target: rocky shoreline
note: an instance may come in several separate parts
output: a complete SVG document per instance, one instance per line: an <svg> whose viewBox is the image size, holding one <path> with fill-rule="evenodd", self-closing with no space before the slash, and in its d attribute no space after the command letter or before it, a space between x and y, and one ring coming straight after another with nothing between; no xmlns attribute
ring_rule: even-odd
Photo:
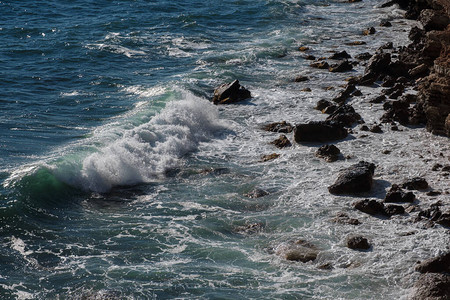
<svg viewBox="0 0 450 300"><path fill-rule="evenodd" d="M314 142L323 143L344 139L356 129L383 134L382 123L393 131L399 130L399 125L408 126L422 125L433 134L450 137L450 0L394 0L381 5L385 7L396 5L405 10L405 18L419 21L421 27L413 27L408 36L412 43L407 46L395 49L391 43L381 46L374 54L362 53L355 57L358 61L351 61L352 57L345 51L337 52L330 56L317 59L311 55L304 55L305 59L314 60L309 67L336 72L346 72L352 70L354 65L365 64L364 75L348 78L346 86L331 101L323 99L318 101L315 109L329 115L326 120L293 125L283 121L264 125L262 130L283 134L271 143L280 149L292 146L291 142L285 134L292 134L293 140L299 144ZM353 208L362 213L383 218L389 218L394 215L400 215L411 218L411 222L423 222L425 227L443 226L448 229L450 225L450 203L441 201L432 204L427 208L417 205L415 191L425 192L429 196L435 196L443 193L432 189L424 178L416 177L405 182L392 184L383 201L368 199L354 201ZM417 265L416 271L422 273L415 285L412 299L450 299L450 252ZM372 179L376 166L372 163L362 161L340 172L336 177L336 182L328 188L331 194L355 195L359 196L370 191L372 187ZM382 94L369 101L373 104L382 104L385 111L378 124L366 125L356 110L348 103L348 99L362 95L357 86L375 86L384 87ZM305 262L314 261L320 251L315 245L303 240L292 240L273 247L273 253L287 260ZM225 84L216 89L213 100L214 104L225 104L238 102L251 97L251 93L239 84L237 80L229 84ZM328 162L333 162L341 158L340 150L334 145L325 144L317 150L316 156ZM366 250L372 247L365 237L356 235L347 237L347 247L357 250ZM350 217L344 213L340 213L331 221L342 224L359 225L360 221ZM450 166L434 165L432 171L450 172ZM376 29L372 27L362 30L363 35L375 34ZM306 76L297 76L294 82L305 82L311 80ZM278 154L274 153L261 158L265 161L278 158ZM388 21L379 23L379 27L389 27L393 25ZM298 50L306 53L310 48L302 45ZM323 269L332 268L332 263L318 267ZM416 90L418 93L406 93L405 90ZM328 59L337 63L327 63Z"/></svg>

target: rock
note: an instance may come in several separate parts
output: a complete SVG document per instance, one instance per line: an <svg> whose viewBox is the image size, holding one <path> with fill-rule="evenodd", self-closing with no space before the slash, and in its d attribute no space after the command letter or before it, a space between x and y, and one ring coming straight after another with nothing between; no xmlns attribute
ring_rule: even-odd
<svg viewBox="0 0 450 300"><path fill-rule="evenodd" d="M246 197L251 198L253 199L263 197L269 194L269 193L261 189L256 188L246 194L243 195Z"/></svg>
<svg viewBox="0 0 450 300"><path fill-rule="evenodd" d="M405 193L398 185L394 184L393 184L391 188L387 193L384 200L385 203L391 203L408 202L412 202L416 199L415 195L411 192L407 192Z"/></svg>
<svg viewBox="0 0 450 300"><path fill-rule="evenodd" d="M388 21L383 21L381 22L380 22L379 26L382 27L392 27L392 23Z"/></svg>
<svg viewBox="0 0 450 300"><path fill-rule="evenodd" d="M333 105L334 104L329 101L324 99L322 99L318 101L315 107L316 110L318 110L322 111L328 107Z"/></svg>
<svg viewBox="0 0 450 300"><path fill-rule="evenodd" d="M304 59L309 60L316 60L316 57L312 55L305 55L307 56L303 56Z"/></svg>
<svg viewBox="0 0 450 300"><path fill-rule="evenodd" d="M305 46L300 46L298 49L299 51L304 52L310 49L309 47Z"/></svg>
<svg viewBox="0 0 450 300"><path fill-rule="evenodd" d="M327 69L329 68L329 64L325 61L318 61L320 62L315 62L311 64L310 63L310 67L321 69Z"/></svg>
<svg viewBox="0 0 450 300"><path fill-rule="evenodd" d="M443 12L432 9L424 9L426 10L422 10L419 17L419 21L423 24L425 31L438 30L444 30L447 26L448 25L450 20L448 16Z"/></svg>
<svg viewBox="0 0 450 300"><path fill-rule="evenodd" d="M326 121L333 121L338 123L342 125L343 126L350 126L361 119L361 116L357 113L356 113L354 109L351 105L345 104L340 106L331 114L331 115L327 117Z"/></svg>
<svg viewBox="0 0 450 300"><path fill-rule="evenodd" d="M355 91L351 93L351 96L354 97L362 96L363 95L361 91L357 89Z"/></svg>
<svg viewBox="0 0 450 300"><path fill-rule="evenodd" d="M450 227L450 211L448 211L446 212L441 214L441 216L436 220L436 224L437 223L443 226Z"/></svg>
<svg viewBox="0 0 450 300"><path fill-rule="evenodd" d="M428 72L429 71L429 67L425 64L422 64L418 66L409 70L408 74L412 77L416 77L424 74Z"/></svg>
<svg viewBox="0 0 450 300"><path fill-rule="evenodd" d="M373 56L370 53L366 52L362 53L361 53L355 56L355 58L359 59L360 60L368 60Z"/></svg>
<svg viewBox="0 0 450 300"><path fill-rule="evenodd" d="M333 65L329 67L329 71L332 72L342 72L351 71L353 68L352 64L347 60L344 60L344 61L337 64L333 64Z"/></svg>
<svg viewBox="0 0 450 300"><path fill-rule="evenodd" d="M445 272L450 273L450 252L448 252L444 254L437 257L431 258L420 263L417 264L415 268L416 271L422 273L436 273Z"/></svg>
<svg viewBox="0 0 450 300"><path fill-rule="evenodd" d="M333 101L339 104L343 104L344 103L346 99L350 97L352 92L355 91L356 88L354 84L350 84L349 82L343 91L339 92L339 93L334 99L333 97Z"/></svg>
<svg viewBox="0 0 450 300"><path fill-rule="evenodd" d="M450 299L450 275L446 274L438 273L424 273L426 274L421 274L414 286L415 291L411 299L412 300L446 300Z"/></svg>
<svg viewBox="0 0 450 300"><path fill-rule="evenodd" d="M371 28L368 28L364 30L363 31L363 35L370 35L375 34L376 31L374 27L369 27Z"/></svg>
<svg viewBox="0 0 450 300"><path fill-rule="evenodd" d="M425 38L426 34L426 31L416 26L414 26L410 31L408 38L412 41L416 43L418 43Z"/></svg>
<svg viewBox="0 0 450 300"><path fill-rule="evenodd" d="M369 131L369 127L366 125L362 125L360 128L361 131Z"/></svg>
<svg viewBox="0 0 450 300"><path fill-rule="evenodd" d="M385 208L383 203L376 201L377 200L363 199L365 200L361 200L354 203L354 208L370 215L384 215L385 213Z"/></svg>
<svg viewBox="0 0 450 300"><path fill-rule="evenodd" d="M376 104L384 102L386 100L386 96L385 95L382 95L378 96L374 98L369 101L371 103L378 103Z"/></svg>
<svg viewBox="0 0 450 300"><path fill-rule="evenodd" d="M297 76L294 80L296 82L302 82L307 81L310 79L306 76L301 75Z"/></svg>
<svg viewBox="0 0 450 300"><path fill-rule="evenodd" d="M352 57L345 51L340 51L342 52L337 52L330 56L329 59L336 59L334 60L347 59Z"/></svg>
<svg viewBox="0 0 450 300"><path fill-rule="evenodd" d="M282 135L278 138L270 143L281 149L284 148L292 146L291 142L289 140L285 135Z"/></svg>
<svg viewBox="0 0 450 300"><path fill-rule="evenodd" d="M388 216L396 215L400 214L404 214L405 212L405 210L403 206L399 205L386 205L384 209L384 214Z"/></svg>
<svg viewBox="0 0 450 300"><path fill-rule="evenodd" d="M278 245L274 250L275 254L287 260L293 261L297 261L305 263L310 261L314 261L317 258L318 252L317 248L313 245L303 240L299 240L295 241L292 241Z"/></svg>
<svg viewBox="0 0 450 300"><path fill-rule="evenodd" d="M374 81L375 81L379 74L384 72L385 70L386 72L386 68L391 62L391 55L388 53L379 53L374 55L369 59L369 60L365 69L364 76L366 80L370 78Z"/></svg>
<svg viewBox="0 0 450 300"><path fill-rule="evenodd" d="M427 182L424 178L416 177L413 178L402 184L402 188L405 188L409 190L424 190L428 188L429 186Z"/></svg>
<svg viewBox="0 0 450 300"><path fill-rule="evenodd" d="M357 164L353 165L348 168L341 171L335 183L328 187L329 192L333 194L356 194L370 191L372 187L375 164L361 161Z"/></svg>
<svg viewBox="0 0 450 300"><path fill-rule="evenodd" d="M333 114L338 108L338 106L336 105L332 105L330 106L329 106L322 110L323 113L326 114Z"/></svg>
<svg viewBox="0 0 450 300"><path fill-rule="evenodd" d="M317 157L325 159L328 162L333 162L337 160L339 156L340 152L339 148L333 145L325 145L323 146L322 146L317 150L315 154Z"/></svg>
<svg viewBox="0 0 450 300"><path fill-rule="evenodd" d="M276 159L277 158L281 155L280 154L274 153L268 155L264 155L261 157L261 161L264 162Z"/></svg>
<svg viewBox="0 0 450 300"><path fill-rule="evenodd" d="M283 121L281 122L277 122L268 124L263 126L263 130L273 132L284 133L288 133L292 132L294 127L289 123L285 122L287 121Z"/></svg>
<svg viewBox="0 0 450 300"><path fill-rule="evenodd" d="M358 225L362 223L357 219L349 217L346 213L340 212L331 220L332 222L345 225Z"/></svg>
<svg viewBox="0 0 450 300"><path fill-rule="evenodd" d="M246 89L240 85L238 79L230 83L223 84L214 91L213 102L215 104L228 104L238 102L247 99L251 97L251 92Z"/></svg>
<svg viewBox="0 0 450 300"><path fill-rule="evenodd" d="M378 49L387 49L385 50L389 49L393 49L393 44L392 42L388 42L386 43L379 47L381 48Z"/></svg>
<svg viewBox="0 0 450 300"><path fill-rule="evenodd" d="M370 132L375 133L383 133L383 132L380 126L378 125L374 125L370 128Z"/></svg>
<svg viewBox="0 0 450 300"><path fill-rule="evenodd" d="M443 166L441 164L437 163L433 165L432 170L432 171L436 171L440 170Z"/></svg>
<svg viewBox="0 0 450 300"><path fill-rule="evenodd" d="M307 88L309 87L301 89L302 92L311 92L312 91L311 88Z"/></svg>
<svg viewBox="0 0 450 300"><path fill-rule="evenodd" d="M345 43L345 45L351 46L355 46L364 45L367 43L363 41L352 41L354 42Z"/></svg>
<svg viewBox="0 0 450 300"><path fill-rule="evenodd" d="M356 250L366 250L370 248L371 247L367 239L361 236L348 236L346 240L346 244L348 248Z"/></svg>
<svg viewBox="0 0 450 300"><path fill-rule="evenodd" d="M348 133L341 125L334 122L322 121L313 122L315 121L304 124L299 124L295 126L294 131L294 138L297 143L308 142L324 142L334 140L338 140L347 137Z"/></svg>
<svg viewBox="0 0 450 300"><path fill-rule="evenodd" d="M237 233L248 235L250 235L262 232L264 228L264 224L262 223L253 223L246 225L242 226L238 226L233 230Z"/></svg>

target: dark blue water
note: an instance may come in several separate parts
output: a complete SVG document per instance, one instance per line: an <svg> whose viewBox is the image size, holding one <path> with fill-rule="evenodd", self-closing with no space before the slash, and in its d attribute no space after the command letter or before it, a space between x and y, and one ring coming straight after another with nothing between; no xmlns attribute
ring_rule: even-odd
<svg viewBox="0 0 450 300"><path fill-rule="evenodd" d="M336 200L325 190L331 174L347 162L331 166L311 157L313 149L298 146L284 152L277 162L260 163L261 155L278 151L268 143L273 137L260 130L260 124L286 119L292 122L321 118L311 108L318 99L332 95L323 87L341 84L346 76L308 69L309 63L297 49L301 45L309 45L313 55L328 56L330 49L343 50L344 42L365 39L368 46L345 49L352 55L373 49L397 36L396 45L406 43L401 34L409 25L398 21L396 29L383 29L376 40L360 35L361 28L378 24L383 19L396 20L402 13L396 9L378 9L379 1L372 0L354 4L332 1L218 0L202 1L87 1L25 1L0 1L0 299L369 299L398 298L408 293L412 272L403 261L414 261L443 244L440 231L404 236L399 250L397 233L408 228L403 222L379 223L369 220L359 229L378 241L378 253L354 253L343 247L342 238L354 228L332 225L328 220L354 199ZM237 78L251 90L253 98L243 104L218 108L208 102L215 86ZM315 263L290 263L275 254L287 241L300 238L311 240L322 252ZM401 148L412 142L389 136L372 142L346 141L341 145L358 159L368 155L366 149L373 147L378 154L386 144ZM406 174L411 168L411 158L393 156L385 162ZM304 86L291 82L300 73L312 76L310 95L300 91ZM270 195L254 200L244 195L255 188L264 188ZM432 145L443 142L419 130L416 134ZM331 262L336 267L332 270L321 270L316 266ZM381 112L368 110L366 118L374 118ZM391 179L393 172L385 171L383 179ZM351 76L364 67L358 66Z"/></svg>

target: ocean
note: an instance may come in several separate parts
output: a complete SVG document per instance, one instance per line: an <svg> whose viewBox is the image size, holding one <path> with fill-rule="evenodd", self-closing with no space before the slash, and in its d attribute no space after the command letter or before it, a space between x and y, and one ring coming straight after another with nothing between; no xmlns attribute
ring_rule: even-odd
<svg viewBox="0 0 450 300"><path fill-rule="evenodd" d="M361 2L298 0L133 0L111 1L24 0L0 2L0 299L406 299L417 276L414 271L415 262L443 252L448 244L448 232L442 227L427 229L400 216L384 219L362 214L351 208L356 197L330 195L327 189L340 170L363 159L377 164L374 190L368 197L381 200L390 185L414 176L424 176L433 188L445 190L448 184L430 171L430 162L443 162L450 152L447 138L430 135L423 127L408 127L360 138L357 134L337 143L345 158L331 164L313 156L320 144L294 145L281 151L269 143L280 135L262 130L262 125L286 120L294 125L327 117L313 108L319 99L331 99L350 76L363 73L364 64L357 65L352 72L336 73L311 68L305 54L328 58L334 51L346 51L353 57L362 52L372 52L391 40L396 47L408 44L408 31L415 23L402 18L403 11L395 7L381 8L382 0L365 0ZM215 87L235 79L252 92L252 98L237 104L217 107L210 102ZM368 103L382 87L361 87L362 96L350 100L367 124L377 123L384 112L381 104ZM291 262L276 254L292 240L305 240L315 245L320 252L315 262ZM345 247L345 237L355 232L367 236L374 248L358 252ZM337 224L329 221L341 211L363 222L359 226ZM374 26L377 34L363 37L361 30ZM245 195L257 189L267 193L254 199ZM262 155L281 154L276 160L261 161ZM309 82L293 82L297 75L309 76ZM378 27L383 20L390 20L392 27ZM357 46L345 45L353 41L367 42ZM305 53L298 50L301 45L311 48ZM444 200L447 195L442 194L432 201Z"/></svg>

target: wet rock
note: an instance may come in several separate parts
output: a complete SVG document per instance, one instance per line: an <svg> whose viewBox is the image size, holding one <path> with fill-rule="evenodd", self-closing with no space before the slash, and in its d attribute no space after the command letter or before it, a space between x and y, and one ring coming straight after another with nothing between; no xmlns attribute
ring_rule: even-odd
<svg viewBox="0 0 450 300"><path fill-rule="evenodd" d="M446 272L450 273L450 252L448 252L444 254L437 257L431 258L422 262L418 263L415 268L416 271L422 273L435 273Z"/></svg>
<svg viewBox="0 0 450 300"><path fill-rule="evenodd" d="M358 54L354 57L360 60L368 60L373 56L370 53L366 52Z"/></svg>
<svg viewBox="0 0 450 300"><path fill-rule="evenodd" d="M371 35L376 33L376 31L374 27L369 27L371 28L368 28L364 30L363 31L363 35Z"/></svg>
<svg viewBox="0 0 450 300"><path fill-rule="evenodd" d="M264 162L276 159L277 158L281 155L276 153L275 153L271 153L273 154L264 155L261 157L261 161Z"/></svg>
<svg viewBox="0 0 450 300"><path fill-rule="evenodd" d="M310 50L310 48L306 46L300 46L298 49L299 51L304 52L308 50Z"/></svg>
<svg viewBox="0 0 450 300"><path fill-rule="evenodd" d="M246 194L244 194L244 196L250 198L254 199L258 198L263 197L269 194L269 193L261 189L257 188L253 189L253 190Z"/></svg>
<svg viewBox="0 0 450 300"><path fill-rule="evenodd" d="M391 55L388 53L380 53L373 55L369 60L365 69L364 75L361 79L361 84L365 85L369 85L376 81L379 75L384 72L386 71L386 67L391 63Z"/></svg>
<svg viewBox="0 0 450 300"><path fill-rule="evenodd" d="M233 82L229 83L223 84L214 91L213 102L215 104L226 104L235 103L247 99L251 97L251 92L240 85L238 80L234 80Z"/></svg>
<svg viewBox="0 0 450 300"><path fill-rule="evenodd" d="M333 114L338 108L338 106L336 105L331 105L322 110L323 113L326 114Z"/></svg>
<svg viewBox="0 0 450 300"><path fill-rule="evenodd" d="M309 87L301 89L302 92L311 92L312 91L311 88L307 88Z"/></svg>
<svg viewBox="0 0 450 300"><path fill-rule="evenodd" d="M402 184L402 188L405 188L409 190L424 190L428 188L429 186L426 180L426 179L419 177L415 177L411 179Z"/></svg>
<svg viewBox="0 0 450 300"><path fill-rule="evenodd" d="M364 45L367 43L363 41L352 41L354 42L345 43L345 45L351 46L355 46Z"/></svg>
<svg viewBox="0 0 450 300"><path fill-rule="evenodd" d="M320 62L315 62L311 64L310 63L310 67L316 68L319 69L328 69L330 67L328 63L325 61L318 61Z"/></svg>
<svg viewBox="0 0 450 300"><path fill-rule="evenodd" d="M383 133L383 131L379 125L374 125L370 128L370 132L375 133Z"/></svg>
<svg viewBox="0 0 450 300"><path fill-rule="evenodd" d="M284 148L292 146L291 142L289 140L285 135L282 135L278 138L270 143L281 149Z"/></svg>
<svg viewBox="0 0 450 300"><path fill-rule="evenodd" d="M390 204L392 205L386 205L384 208L384 214L388 216L398 215L400 214L404 214L405 212L405 210L403 206L399 205L394 205Z"/></svg>
<svg viewBox="0 0 450 300"><path fill-rule="evenodd" d="M285 122L287 121L283 121L281 122L277 122L268 124L263 126L263 130L273 132L284 133L288 133L292 132L294 127L289 123Z"/></svg>
<svg viewBox="0 0 450 300"><path fill-rule="evenodd" d="M450 293L450 275L441 273L424 273L426 274L421 274L414 286L415 291L411 299L412 300L448 300Z"/></svg>
<svg viewBox="0 0 450 300"><path fill-rule="evenodd" d="M381 22L380 22L379 26L382 27L392 27L392 23L388 21L383 21Z"/></svg>
<svg viewBox="0 0 450 300"><path fill-rule="evenodd" d="M394 86L396 82L396 78L394 78L390 76L386 76L383 80L382 84L380 85L383 87L392 87Z"/></svg>
<svg viewBox="0 0 450 300"><path fill-rule="evenodd" d="M434 164L432 168L432 171L436 171L440 170L443 166L441 164L437 163L438 164Z"/></svg>
<svg viewBox="0 0 450 300"><path fill-rule="evenodd" d="M331 221L335 223L346 225L358 225L362 223L357 219L349 217L346 213L340 212L331 220Z"/></svg>
<svg viewBox="0 0 450 300"><path fill-rule="evenodd" d="M334 99L333 97L333 101L339 104L344 104L347 98L348 99L351 95L351 93L355 91L356 87L354 84L350 84L349 82L343 91L339 92L339 93Z"/></svg>
<svg viewBox="0 0 450 300"><path fill-rule="evenodd" d="M384 204L378 201L369 199L363 199L365 200L361 200L354 203L354 208L362 212L366 213L370 215L384 215L385 213L385 209Z"/></svg>
<svg viewBox="0 0 450 300"><path fill-rule="evenodd" d="M362 125L360 128L361 131L369 131L369 127L366 125Z"/></svg>
<svg viewBox="0 0 450 300"><path fill-rule="evenodd" d="M393 49L393 44L392 42L388 42L379 47L380 50L384 49L388 50L389 49Z"/></svg>
<svg viewBox="0 0 450 300"><path fill-rule="evenodd" d="M373 163L366 162L361 160L358 164L353 165L348 168L341 171L335 183L328 187L329 192L333 194L357 194L370 191L372 187L373 182L373 178L375 167Z"/></svg>
<svg viewBox="0 0 450 300"><path fill-rule="evenodd" d="M436 220L436 224L437 223L443 226L450 227L450 211L448 211L446 212L441 214L441 216Z"/></svg>
<svg viewBox="0 0 450 300"><path fill-rule="evenodd" d="M352 57L345 51L340 51L342 52L337 52L330 56L329 59L336 59L334 60L347 59Z"/></svg>
<svg viewBox="0 0 450 300"><path fill-rule="evenodd" d="M389 191L387 193L384 200L385 203L391 203L408 202L412 202L416 199L415 195L411 192L404 192L398 185L394 184L393 184Z"/></svg>
<svg viewBox="0 0 450 300"><path fill-rule="evenodd" d="M294 80L296 82L302 82L307 81L310 79L306 76L301 75L297 76Z"/></svg>
<svg viewBox="0 0 450 300"><path fill-rule="evenodd" d="M296 241L292 241L278 245L274 250L275 254L287 260L293 261L297 261L305 263L310 261L314 261L317 257L318 251L317 247L306 241L302 240L298 240Z"/></svg>
<svg viewBox="0 0 450 300"><path fill-rule="evenodd" d="M409 70L408 74L410 75L408 76L415 77L420 76L425 74L429 72L429 68L428 65L424 64L420 64L420 65Z"/></svg>
<svg viewBox="0 0 450 300"><path fill-rule="evenodd" d="M346 104L339 106L331 115L327 117L326 121L333 121L338 123L342 125L343 126L350 126L361 119L361 116L357 113L356 112L352 106L347 104Z"/></svg>
<svg viewBox="0 0 450 300"><path fill-rule="evenodd" d="M325 145L323 146L322 146L317 150L315 154L317 157L325 159L328 162L333 162L337 160L340 154L340 152L339 148L333 145Z"/></svg>
<svg viewBox="0 0 450 300"><path fill-rule="evenodd" d="M344 72L351 71L353 68L352 64L347 60L345 60L337 64L334 64L329 67L329 71L332 72Z"/></svg>
<svg viewBox="0 0 450 300"><path fill-rule="evenodd" d="M414 26L410 31L408 38L415 43L418 43L425 38L426 34L426 31L416 26Z"/></svg>
<svg viewBox="0 0 450 300"><path fill-rule="evenodd" d="M432 197L437 196L443 194L439 191L430 191L426 193L427 196L431 196Z"/></svg>
<svg viewBox="0 0 450 300"><path fill-rule="evenodd" d="M369 101L371 103L376 103L374 104L382 103L386 100L386 96L385 95L381 95L379 96L378 96L374 98Z"/></svg>
<svg viewBox="0 0 450 300"><path fill-rule="evenodd" d="M295 126L294 131L294 138L297 143L308 142L323 142L342 139L348 136L347 130L340 125L334 122L322 121L315 122L311 122L304 124L299 124Z"/></svg>
<svg viewBox="0 0 450 300"><path fill-rule="evenodd" d="M333 103L327 100L323 99L322 99L318 101L315 107L316 110L318 110L322 111L328 107L333 105Z"/></svg>
<svg viewBox="0 0 450 300"><path fill-rule="evenodd" d="M346 244L348 248L356 250L366 250L370 248L371 247L368 241L365 237L361 236L348 236L346 240Z"/></svg>
<svg viewBox="0 0 450 300"><path fill-rule="evenodd" d="M316 57L313 55L307 55L302 57L305 59L308 60L316 60Z"/></svg>

